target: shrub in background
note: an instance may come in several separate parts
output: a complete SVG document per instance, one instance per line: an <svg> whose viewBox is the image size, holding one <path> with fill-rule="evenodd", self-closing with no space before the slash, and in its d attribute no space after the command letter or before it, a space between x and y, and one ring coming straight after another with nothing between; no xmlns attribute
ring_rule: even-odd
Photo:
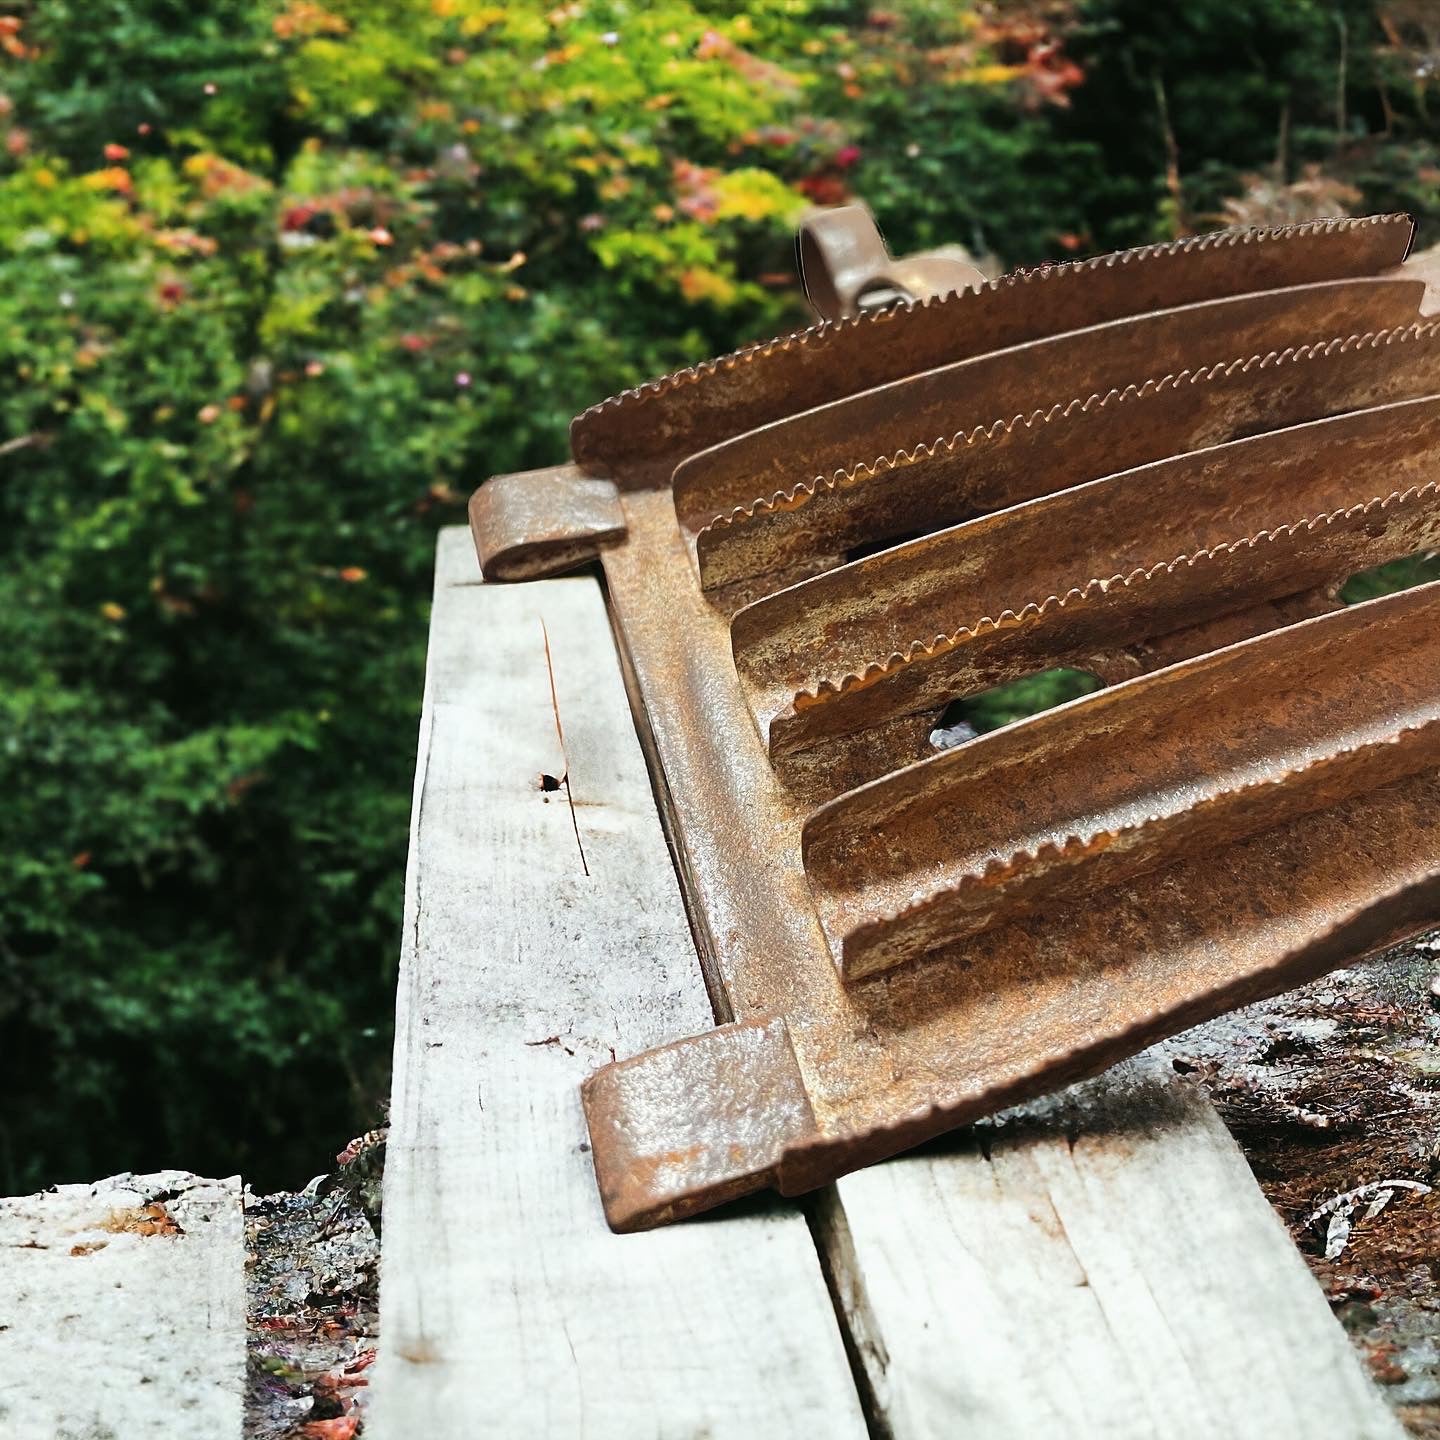
<svg viewBox="0 0 1440 1440"><path fill-rule="evenodd" d="M367 1126L384 1091L433 534L484 474L560 459L568 416L616 388L805 320L791 275L791 228L807 205L867 197L899 250L957 239L1014 264L1172 234L1242 194L1285 136L1278 189L1313 163L1361 197L1429 209L1436 177L1415 23L1400 15L1386 30L1366 6L1196 0L1181 16L1124 0L1023 4L898 0L887 9L804 0L501 5L445 0L0 0L0 789L0 1083L0 1190L171 1164L295 1185L322 1162L324 1143ZM1347 17L1346 79L1340 84L1335 13ZM1352 96L1337 133L1334 97Z"/></svg>

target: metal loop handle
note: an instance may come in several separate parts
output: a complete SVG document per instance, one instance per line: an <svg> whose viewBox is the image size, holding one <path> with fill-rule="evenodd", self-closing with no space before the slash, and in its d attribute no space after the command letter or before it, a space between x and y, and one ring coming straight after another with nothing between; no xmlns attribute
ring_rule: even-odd
<svg viewBox="0 0 1440 1440"><path fill-rule="evenodd" d="M978 269L962 261L930 254L892 259L871 212L864 205L856 204L815 212L802 223L797 234L798 267L810 306L822 320L832 321L898 301L913 301L982 285L986 279Z"/></svg>

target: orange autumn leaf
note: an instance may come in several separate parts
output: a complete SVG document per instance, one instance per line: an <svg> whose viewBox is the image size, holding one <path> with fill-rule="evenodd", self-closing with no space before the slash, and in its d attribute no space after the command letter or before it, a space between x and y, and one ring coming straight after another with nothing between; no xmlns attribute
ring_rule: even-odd
<svg viewBox="0 0 1440 1440"><path fill-rule="evenodd" d="M310 1440L353 1440L358 1431L359 1416L346 1416L326 1420L312 1421L301 1426L300 1434Z"/></svg>
<svg viewBox="0 0 1440 1440"><path fill-rule="evenodd" d="M132 178L127 170L118 166L111 166L87 174L81 177L81 183L91 190L110 190L120 194L129 195L133 189Z"/></svg>
<svg viewBox="0 0 1440 1440"><path fill-rule="evenodd" d="M346 34L349 30L349 23L342 17L309 0L294 0L274 19L272 29L279 39L308 38L325 35L337 36Z"/></svg>

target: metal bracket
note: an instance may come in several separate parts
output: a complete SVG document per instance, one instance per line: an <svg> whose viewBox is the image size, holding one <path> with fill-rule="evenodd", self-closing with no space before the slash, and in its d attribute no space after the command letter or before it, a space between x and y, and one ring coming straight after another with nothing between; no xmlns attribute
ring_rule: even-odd
<svg viewBox="0 0 1440 1440"><path fill-rule="evenodd" d="M822 320L834 321L900 301L916 301L983 286L987 279L977 268L961 260L941 255L923 254L895 259L889 252L872 214L862 205L852 205L816 212L801 225L796 243L802 282L811 307Z"/></svg>
<svg viewBox="0 0 1440 1440"><path fill-rule="evenodd" d="M470 523L485 579L510 581L540 578L572 569L596 557L603 545L623 539L627 529L613 482L586 476L572 463L494 477L472 495L469 507Z"/></svg>

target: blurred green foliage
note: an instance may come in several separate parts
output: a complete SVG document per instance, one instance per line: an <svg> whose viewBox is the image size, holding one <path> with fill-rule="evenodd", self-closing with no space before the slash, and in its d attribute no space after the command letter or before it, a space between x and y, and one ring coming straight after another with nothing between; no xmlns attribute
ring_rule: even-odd
<svg viewBox="0 0 1440 1440"><path fill-rule="evenodd" d="M1355 604L1387 594L1440 580L1440 554L1431 551L1393 561L1353 575L1341 591L1340 598L1347 604Z"/></svg>
<svg viewBox="0 0 1440 1440"><path fill-rule="evenodd" d="M384 1090L433 535L484 474L558 460L570 415L621 386L805 320L791 275L793 223L808 205L866 197L899 250L957 240L1013 264L1164 237L1254 199L1261 170L1282 205L1312 165L1303 204L1344 192L1357 207L1408 205L1432 225L1438 176L1419 35L1355 0L1198 0L1180 9L1124 0L1019 4L897 0L888 8L805 0L503 5L439 0L0 0L0 853L0 1190L169 1164L293 1185L318 1166L324 1142L367 1127Z"/></svg>
<svg viewBox="0 0 1440 1440"><path fill-rule="evenodd" d="M940 728L962 724L976 734L983 734L1039 712L1102 689L1102 682L1090 673L1066 667L1058 667L1002 684L953 702L941 717Z"/></svg>

